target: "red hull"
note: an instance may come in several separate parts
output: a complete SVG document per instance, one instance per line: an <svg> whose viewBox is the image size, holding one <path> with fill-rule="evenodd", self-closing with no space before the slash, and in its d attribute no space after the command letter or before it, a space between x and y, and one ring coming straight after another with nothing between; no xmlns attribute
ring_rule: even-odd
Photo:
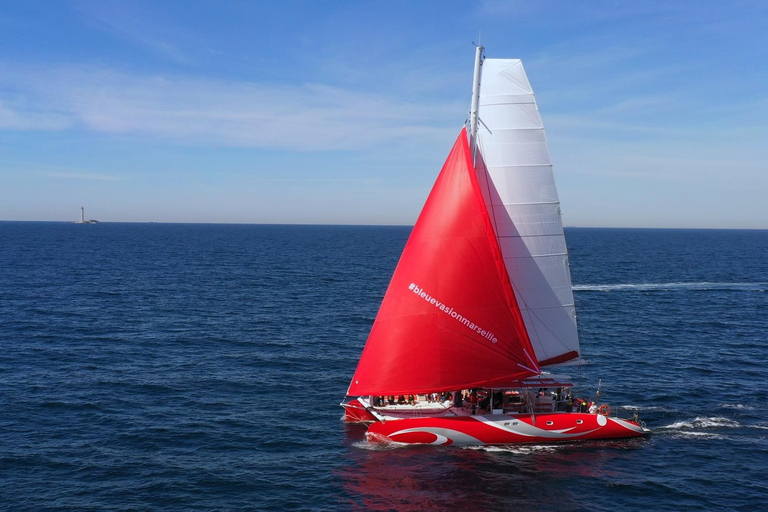
<svg viewBox="0 0 768 512"><path fill-rule="evenodd" d="M352 423L365 423L379 421L356 399L342 404L345 411L345 421Z"/></svg>
<svg viewBox="0 0 768 512"><path fill-rule="evenodd" d="M647 435L649 431L632 421L585 413L550 413L536 415L535 419L528 415L495 415L452 417L428 417L377 422L370 425L367 435L370 441L393 441L403 443L448 445L485 445L531 443L548 443L566 441L630 438Z"/></svg>

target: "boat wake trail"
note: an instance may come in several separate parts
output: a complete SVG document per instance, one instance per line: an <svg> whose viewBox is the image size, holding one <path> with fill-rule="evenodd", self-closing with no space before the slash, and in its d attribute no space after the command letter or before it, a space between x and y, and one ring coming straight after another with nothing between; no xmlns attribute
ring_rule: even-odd
<svg viewBox="0 0 768 512"><path fill-rule="evenodd" d="M408 447L413 447L413 445L403 443L389 442L380 442L372 443L365 440L357 441L353 443L352 442L352 446L358 449L366 450L371 451L387 451L399 448Z"/></svg>
<svg viewBox="0 0 768 512"><path fill-rule="evenodd" d="M638 412L661 411L674 411L674 409L664 406L648 406L626 405L619 405L615 408L625 410L632 412Z"/></svg>
<svg viewBox="0 0 768 512"><path fill-rule="evenodd" d="M743 404L723 403L719 404L718 403L718 407L729 409L748 410L754 410L754 407Z"/></svg>
<svg viewBox="0 0 768 512"><path fill-rule="evenodd" d="M489 452L501 452L519 454L528 454L544 452L553 452L563 447L552 445L533 445L526 445L522 446L518 445L495 445L473 446L468 446L462 447L462 449L469 450L473 450Z"/></svg>
<svg viewBox="0 0 768 512"><path fill-rule="evenodd" d="M742 427L742 424L734 420L723 417L696 417L695 419L688 421L681 421L673 423L669 425L660 427L661 429L676 430L682 430L693 429L697 430L701 429L722 428L738 428Z"/></svg>
<svg viewBox="0 0 768 512"><path fill-rule="evenodd" d="M733 429L745 427L740 422L723 417L697 417L692 420L684 421L680 421L664 426L658 428L659 433L665 432L675 437L691 438L710 439L725 439L728 437L721 433L723 429Z"/></svg>
<svg viewBox="0 0 768 512"><path fill-rule="evenodd" d="M673 282L669 283L641 283L619 284L596 284L574 285L572 291L579 292L588 292L592 291L601 292L624 291L655 291L678 290L703 291L756 291L765 292L768 288L768 282L735 283L723 282Z"/></svg>

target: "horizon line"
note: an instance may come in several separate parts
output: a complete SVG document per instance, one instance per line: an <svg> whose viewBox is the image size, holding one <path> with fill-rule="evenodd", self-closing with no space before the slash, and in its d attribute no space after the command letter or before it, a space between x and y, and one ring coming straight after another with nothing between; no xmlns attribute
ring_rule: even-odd
<svg viewBox="0 0 768 512"><path fill-rule="evenodd" d="M194 221L98 221L98 224L177 224L200 225L248 225L281 226L353 227L405 227L414 228L413 224L376 224L318 223L284 222L216 222ZM629 230L633 229L642 230L678 230L743 231L767 231L768 227L761 228L711 227L669 227L647 226L596 226L592 225L582 226L571 225L562 227L564 229L616 229ZM0 219L0 223L48 223L79 224L79 221L61 220L10 220Z"/></svg>

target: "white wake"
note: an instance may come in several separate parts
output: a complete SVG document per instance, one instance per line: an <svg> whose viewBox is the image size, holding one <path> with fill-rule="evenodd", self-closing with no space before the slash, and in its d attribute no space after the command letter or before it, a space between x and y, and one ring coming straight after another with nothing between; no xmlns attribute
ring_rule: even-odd
<svg viewBox="0 0 768 512"><path fill-rule="evenodd" d="M575 285L571 288L576 292L583 291L598 291L602 292L623 291L654 291L677 290L704 291L764 291L768 290L768 282L754 282L748 283L740 282L673 282L669 283L639 283L617 284L591 284Z"/></svg>
<svg viewBox="0 0 768 512"><path fill-rule="evenodd" d="M734 420L723 417L696 417L695 419L686 421L680 421L661 427L662 429L677 430L699 429L718 428L737 428L742 427L742 424Z"/></svg>

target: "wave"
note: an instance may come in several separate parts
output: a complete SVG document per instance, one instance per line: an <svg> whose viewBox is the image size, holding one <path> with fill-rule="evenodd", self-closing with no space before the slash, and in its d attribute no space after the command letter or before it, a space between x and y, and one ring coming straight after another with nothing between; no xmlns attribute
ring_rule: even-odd
<svg viewBox="0 0 768 512"><path fill-rule="evenodd" d="M493 445L471 446L463 446L462 449L469 450L473 450L489 452L501 452L519 454L528 454L540 452L552 452L556 451L561 447L550 445L540 445L533 444L524 446L516 445Z"/></svg>
<svg viewBox="0 0 768 512"><path fill-rule="evenodd" d="M745 410L754 410L754 407L743 404L736 404L722 403L717 405L719 406L717 407L724 408L732 409Z"/></svg>
<svg viewBox="0 0 768 512"><path fill-rule="evenodd" d="M640 283L618 284L593 284L575 285L571 288L576 292L583 291L598 291L602 292L621 291L655 291L678 290L705 291L717 290L726 291L766 291L768 288L768 282L753 282L749 283L727 282L673 282L669 283Z"/></svg>
<svg viewBox="0 0 768 512"><path fill-rule="evenodd" d="M696 417L695 419L688 421L679 421L659 428L664 429L673 430L688 429L726 428L738 428L742 427L742 424L734 420L723 417Z"/></svg>
<svg viewBox="0 0 768 512"><path fill-rule="evenodd" d="M419 447L424 445L397 442L387 439L379 439L375 442L371 442L367 440L353 441L352 446L356 448L371 451L388 451L403 448L410 448Z"/></svg>
<svg viewBox="0 0 768 512"><path fill-rule="evenodd" d="M710 432L683 431L678 431L673 433L670 437L675 438L696 438L703 439L720 440L727 439L727 437L723 435Z"/></svg>
<svg viewBox="0 0 768 512"><path fill-rule="evenodd" d="M636 411L640 412L645 411L645 412L650 411L669 411L673 409L663 406L648 406L626 405L619 405L614 407L616 409L622 409L632 411Z"/></svg>

